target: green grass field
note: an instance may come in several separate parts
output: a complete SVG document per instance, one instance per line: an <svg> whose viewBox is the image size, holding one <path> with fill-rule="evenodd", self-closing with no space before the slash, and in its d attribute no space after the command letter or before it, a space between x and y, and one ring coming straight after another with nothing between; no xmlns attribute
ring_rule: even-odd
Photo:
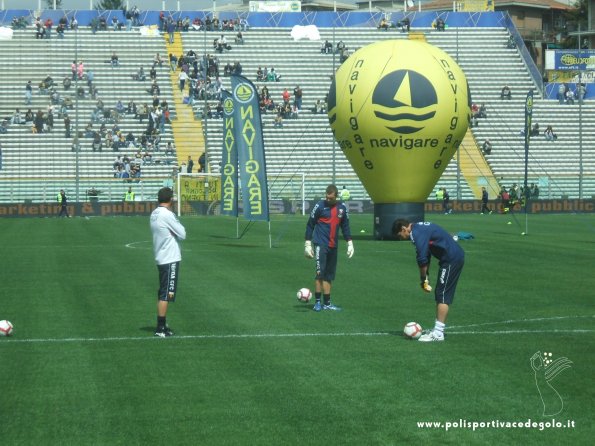
<svg viewBox="0 0 595 446"><path fill-rule="evenodd" d="M413 320L430 329L434 319L434 300L420 290L413 246L409 243L373 241L370 235L372 216L353 215L356 255L348 261L343 242L332 300L345 311L316 313L294 297L300 287L313 287L313 263L303 257L304 216L275 216L271 223L274 248L269 248L266 222L253 225L241 239L236 239L235 219L219 217L183 217L189 238L184 242L178 301L169 308L168 321L177 336L169 339L154 339L157 275L153 259L147 217L0 220L0 240L3 245L1 318L12 321L16 330L11 338L0 338L0 444L7 445L400 445L404 444L491 445L592 444L594 436L595 284L595 215L529 216L529 236L520 236L525 229L524 216L439 215L426 217L452 231L473 232L475 240L461 242L466 252L466 264L450 314L446 343L424 344L402 338L403 324ZM573 363L547 384L541 369L536 377L530 362L535 352L552 353L551 359L567 358ZM553 419L575 427L547 428L491 427L497 422L549 423ZM468 426L450 429L418 427L418 422L458 423L460 419ZM562 410L556 416L543 416L542 394L548 411ZM471 429L472 422L490 423L490 427ZM436 266L430 276L435 283Z"/></svg>

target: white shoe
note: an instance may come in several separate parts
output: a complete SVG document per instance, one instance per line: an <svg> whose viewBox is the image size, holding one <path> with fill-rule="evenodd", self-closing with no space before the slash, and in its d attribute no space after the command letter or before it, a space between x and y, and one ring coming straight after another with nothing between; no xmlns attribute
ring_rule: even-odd
<svg viewBox="0 0 595 446"><path fill-rule="evenodd" d="M444 341L444 335L440 335L438 334L433 330L429 331L429 332L422 334L418 340L418 341L423 342Z"/></svg>

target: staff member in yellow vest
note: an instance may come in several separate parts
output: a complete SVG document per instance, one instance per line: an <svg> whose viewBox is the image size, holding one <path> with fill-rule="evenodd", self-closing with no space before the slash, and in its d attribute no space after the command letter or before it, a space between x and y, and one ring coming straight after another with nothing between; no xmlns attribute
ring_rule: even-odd
<svg viewBox="0 0 595 446"><path fill-rule="evenodd" d="M350 193L346 186L343 186L341 191L340 194L340 200L344 202L349 200L350 198Z"/></svg>
<svg viewBox="0 0 595 446"><path fill-rule="evenodd" d="M128 192L126 192L124 197L124 201L135 201L135 193L133 192L131 187L129 187Z"/></svg>

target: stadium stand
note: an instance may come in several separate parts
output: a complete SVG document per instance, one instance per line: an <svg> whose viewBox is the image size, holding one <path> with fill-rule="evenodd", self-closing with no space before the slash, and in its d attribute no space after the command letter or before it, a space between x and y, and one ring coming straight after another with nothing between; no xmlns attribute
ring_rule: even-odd
<svg viewBox="0 0 595 446"><path fill-rule="evenodd" d="M542 126L553 125L559 139L547 142L542 135L531 139L529 181L547 185L541 196L578 198L579 138L583 141L582 159L584 172L583 197L595 195L595 117L593 100L582 104L582 133L579 137L578 104L568 105L542 99L518 50L507 48L508 34L506 28L449 28L443 33L427 28L415 29L426 40L448 52L461 66L466 74L474 103L487 105L487 118L481 118L472 130L473 139L460 146L462 151L478 151L485 138L491 141L494 150L484 157L492 171L484 174L494 176L504 185L522 182L524 167L523 125L525 96L530 89L535 90L534 121ZM320 28L321 41L292 40L289 28L252 28L244 34L244 45L234 44L235 32L224 32L233 49L219 54L214 51L213 42L222 32L181 32L183 52L193 49L198 54L210 53L218 56L221 73L226 63L241 62L244 75L254 81L258 67L274 68L281 77L280 82L254 82L259 89L266 85L277 104L285 87L291 94L298 84L305 94L299 119L285 119L283 128L274 128L274 114L266 113L262 119L270 187L278 174L307 173L307 198L316 198L330 180L334 161L336 182L350 189L353 198L368 198L364 189L333 139L326 115L312 112L317 100L325 100L332 75L340 63L338 55L320 53L321 43L343 41L351 53L358 48L381 39L407 39L407 33L379 31L375 28ZM61 79L69 75L73 55L94 71L100 98L110 108L119 99L126 103L132 98L138 106L151 100L145 90L151 81L139 82L131 78L141 64L147 73L156 52L166 61L167 48L163 38L140 38L137 32L104 31L93 35L88 28L81 27L76 39L70 30L63 40L36 40L32 28L15 31L14 38L3 45L4 64L0 69L1 116L10 116L17 107L24 113L24 85L29 78L36 84L49 73L58 83L62 95ZM62 121L58 119L55 130L48 134L34 135L24 126L11 125L8 132L0 136L3 149L3 168L0 175L14 181L0 181L0 201L45 200L65 181L73 182L76 164L70 140L63 137ZM116 152L91 152L90 140L84 139L78 167L84 185L106 191L105 198L121 197L128 185L108 179ZM221 159L222 119L212 118L203 120L210 171L217 173ZM143 166L143 183L149 195L169 178L178 161L164 157L164 163ZM166 98L175 117L172 80L166 62L157 74L162 97ZM458 172L455 156L436 186L448 188L453 199L457 197ZM79 131L86 125L95 101L79 100ZM126 116L119 126L138 135L147 126ZM49 97L33 93L33 111L47 108ZM474 187L463 180L459 198L478 198ZM506 84L512 89L512 100L500 100L500 90ZM115 50L122 64L114 69L106 62ZM191 105L196 116L200 116L204 103L200 100ZM47 189L42 190L30 178L46 178ZM174 137L167 125L161 146ZM230 89L229 78L222 77L224 88ZM209 100L214 111L217 101ZM144 178L156 178L152 183Z"/></svg>

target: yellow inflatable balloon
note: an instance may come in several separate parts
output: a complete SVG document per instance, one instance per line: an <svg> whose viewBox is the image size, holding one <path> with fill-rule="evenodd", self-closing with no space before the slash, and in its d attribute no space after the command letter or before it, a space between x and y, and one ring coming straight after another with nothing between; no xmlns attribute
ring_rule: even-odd
<svg viewBox="0 0 595 446"><path fill-rule="evenodd" d="M390 238L393 218L401 216L416 220L423 219L423 204L459 146L466 132L470 116L470 98L467 81L463 72L453 59L442 50L425 42L409 40L386 40L363 47L348 58L337 71L328 96L328 115L335 138L375 204L375 221L385 218L377 238ZM375 223L375 233L379 229Z"/></svg>

